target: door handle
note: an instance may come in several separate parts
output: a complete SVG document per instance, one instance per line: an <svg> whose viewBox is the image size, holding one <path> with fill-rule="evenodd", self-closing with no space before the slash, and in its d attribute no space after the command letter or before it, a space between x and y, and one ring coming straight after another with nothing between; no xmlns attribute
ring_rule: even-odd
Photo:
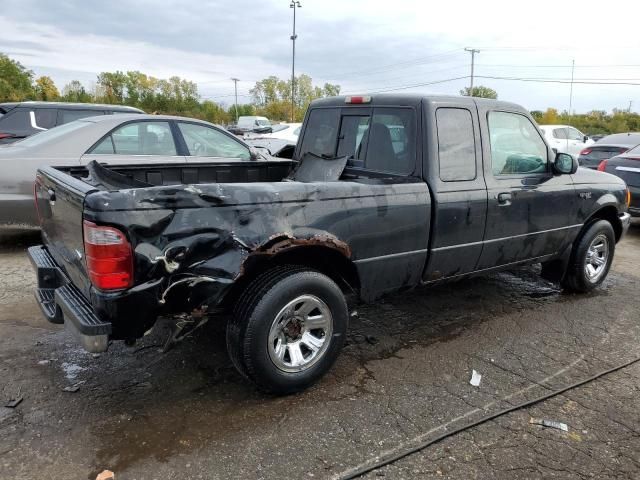
<svg viewBox="0 0 640 480"><path fill-rule="evenodd" d="M498 204L502 206L506 206L511 204L511 199L512 197L510 193L501 193L497 195Z"/></svg>

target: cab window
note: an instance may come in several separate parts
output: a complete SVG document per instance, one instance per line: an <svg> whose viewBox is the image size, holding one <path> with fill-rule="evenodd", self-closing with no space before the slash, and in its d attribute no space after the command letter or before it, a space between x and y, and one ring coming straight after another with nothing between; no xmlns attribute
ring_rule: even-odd
<svg viewBox="0 0 640 480"><path fill-rule="evenodd" d="M476 152L475 139L472 116L469 110L458 108L437 108L436 117L438 140L439 164L439 175L441 180L446 182L453 181L467 181L476 179Z"/></svg>
<svg viewBox="0 0 640 480"><path fill-rule="evenodd" d="M492 167L493 174L497 176L504 175L542 173L547 171L547 148L537 129L526 116L515 113L493 111L488 114Z"/></svg>
<svg viewBox="0 0 640 480"><path fill-rule="evenodd" d="M415 168L415 115L413 110L408 108L378 107L379 108L346 109L342 113L340 108L318 109L312 110L309 115L300 150L300 158L309 152L322 157L329 158L349 156L348 166L398 174L411 174Z"/></svg>

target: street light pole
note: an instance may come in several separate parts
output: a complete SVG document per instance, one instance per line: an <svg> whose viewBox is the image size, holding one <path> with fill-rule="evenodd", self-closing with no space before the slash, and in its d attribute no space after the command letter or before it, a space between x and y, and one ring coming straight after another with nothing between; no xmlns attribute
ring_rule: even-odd
<svg viewBox="0 0 640 480"><path fill-rule="evenodd" d="M471 53L471 69L470 82L469 95L467 96L473 96L474 74L474 63L475 55L476 53L480 53L480 50L471 48L465 48L464 50Z"/></svg>
<svg viewBox="0 0 640 480"><path fill-rule="evenodd" d="M230 79L234 82L235 96L235 109L236 125L238 121L238 108L237 89L237 82L240 80L237 78L232 78Z"/></svg>
<svg viewBox="0 0 640 480"><path fill-rule="evenodd" d="M296 31L296 9L302 7L299 1L292 0L289 7L293 9L293 33L290 38L292 41L292 70L291 89L292 93L291 106L291 122L293 123L295 120L295 42L297 38Z"/></svg>

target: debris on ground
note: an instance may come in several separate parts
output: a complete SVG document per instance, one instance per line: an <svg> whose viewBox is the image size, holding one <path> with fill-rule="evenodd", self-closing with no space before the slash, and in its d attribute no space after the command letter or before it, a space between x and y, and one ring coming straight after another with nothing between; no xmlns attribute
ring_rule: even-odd
<svg viewBox="0 0 640 480"><path fill-rule="evenodd" d="M96 480L115 480L115 473L109 470L105 470L99 474L96 478Z"/></svg>
<svg viewBox="0 0 640 480"><path fill-rule="evenodd" d="M546 427L557 429L565 432L569 431L568 425L565 423L553 420L530 418L529 422L530 424L539 425Z"/></svg>
<svg viewBox="0 0 640 480"><path fill-rule="evenodd" d="M379 341L377 337L369 335L366 336L366 340L369 344L374 345L375 345L380 342Z"/></svg>
<svg viewBox="0 0 640 480"><path fill-rule="evenodd" d="M74 393L80 390L80 386L79 384L75 384L71 386L67 386L63 388L62 387L62 391L67 392Z"/></svg>
<svg viewBox="0 0 640 480"><path fill-rule="evenodd" d="M24 397L20 396L18 398L12 399L5 404L5 407L10 408L14 408L18 406L23 400L23 398Z"/></svg>
<svg viewBox="0 0 640 480"><path fill-rule="evenodd" d="M51 360L46 359L38 361L38 365L47 365L51 362L49 361Z"/></svg>
<svg viewBox="0 0 640 480"><path fill-rule="evenodd" d="M357 317L359 314L357 310L353 310L350 315L352 317Z"/></svg>
<svg viewBox="0 0 640 480"><path fill-rule="evenodd" d="M472 375L469 383L473 386L477 387L479 386L481 381L482 375L475 370L472 370Z"/></svg>

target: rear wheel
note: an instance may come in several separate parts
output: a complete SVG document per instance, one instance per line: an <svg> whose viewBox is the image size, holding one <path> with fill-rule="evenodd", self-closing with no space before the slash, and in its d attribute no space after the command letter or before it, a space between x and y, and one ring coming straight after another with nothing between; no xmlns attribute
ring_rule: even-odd
<svg viewBox="0 0 640 480"><path fill-rule="evenodd" d="M227 327L227 348L234 364L239 371L264 391L281 394L290 393L304 389L319 379L332 366L343 344L348 322L348 314L346 302L341 290L330 278L318 272L296 267L280 267L262 275L250 284L238 301L234 314Z"/></svg>
<svg viewBox="0 0 640 480"><path fill-rule="evenodd" d="M611 224L605 220L598 220L590 225L582 234L574 248L566 275L563 281L563 287L573 291L584 292L589 291L601 284L608 274L613 258L615 250L615 235Z"/></svg>

